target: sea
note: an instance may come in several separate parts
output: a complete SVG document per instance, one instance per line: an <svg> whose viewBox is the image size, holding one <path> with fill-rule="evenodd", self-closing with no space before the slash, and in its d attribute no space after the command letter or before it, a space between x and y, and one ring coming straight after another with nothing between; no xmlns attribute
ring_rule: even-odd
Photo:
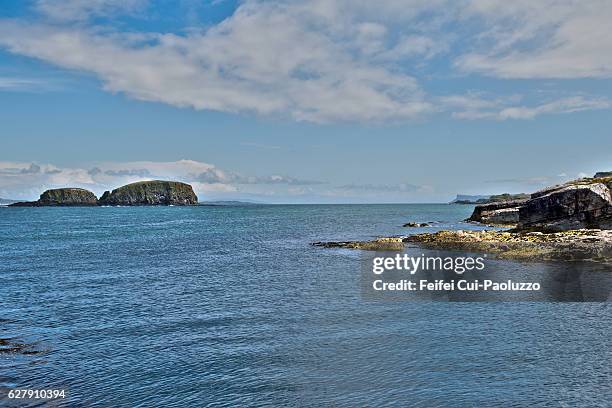
<svg viewBox="0 0 612 408"><path fill-rule="evenodd" d="M483 227L463 222L474 207L469 205L423 204L389 205L250 205L174 207L0 208L0 406L141 407L612 407L612 315L607 288L593 283L612 274L612 266L594 262L523 262L489 258L487 268L510 278L532 278L555 283L557 289L534 301L501 297L493 299L454 299L448 296L413 299L371 299L362 292L364 251L314 247L312 241L362 240L446 229L477 229ZM66 390L65 399L7 399L8 391L17 389ZM432 223L422 228L401 227L409 221ZM405 250L424 255L426 250L411 246Z"/></svg>

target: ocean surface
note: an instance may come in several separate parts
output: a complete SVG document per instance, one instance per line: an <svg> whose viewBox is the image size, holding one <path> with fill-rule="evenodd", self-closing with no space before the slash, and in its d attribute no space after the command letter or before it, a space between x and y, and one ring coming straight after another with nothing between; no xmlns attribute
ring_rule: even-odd
<svg viewBox="0 0 612 408"><path fill-rule="evenodd" d="M0 208L0 405L9 404L1 396L9 388L67 388L70 398L53 406L96 407L227 407L246 406L353 407L357 406L468 407L608 407L612 405L612 315L608 302L516 302L374 301L363 298L360 288L361 251L312 247L312 241L367 239L380 235L395 235L452 228L478 228L459 222L471 213L471 205L254 205L230 206L115 208ZM591 263L526 263L492 260L492 267L510 274L611 274L609 267ZM433 227L409 230L400 226L409 221L436 222Z"/></svg>

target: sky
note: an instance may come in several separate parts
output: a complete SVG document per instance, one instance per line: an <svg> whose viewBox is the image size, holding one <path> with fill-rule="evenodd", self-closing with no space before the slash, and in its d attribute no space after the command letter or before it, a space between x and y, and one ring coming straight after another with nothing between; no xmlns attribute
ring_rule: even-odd
<svg viewBox="0 0 612 408"><path fill-rule="evenodd" d="M612 169L612 36L609 32L612 4L609 0L379 0L206 1L191 0L4 0L0 5L0 198L35 199L45 188L84 187L98 193L131 182L149 179L174 179L192 184L201 201L241 199L272 203L340 203L447 202L457 194L487 194L529 192L554 184Z"/></svg>

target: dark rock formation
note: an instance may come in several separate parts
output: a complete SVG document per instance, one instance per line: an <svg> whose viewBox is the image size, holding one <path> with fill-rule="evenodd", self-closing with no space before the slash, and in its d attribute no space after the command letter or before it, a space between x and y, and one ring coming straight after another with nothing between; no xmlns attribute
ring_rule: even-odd
<svg viewBox="0 0 612 408"><path fill-rule="evenodd" d="M512 200L479 205L476 206L472 214L467 220L492 225L516 225L519 221L519 207L524 204L527 200Z"/></svg>
<svg viewBox="0 0 612 408"><path fill-rule="evenodd" d="M429 223L421 223L413 222L409 222L405 224L404 223L403 227L410 227L415 228L422 227L426 227L430 225Z"/></svg>
<svg viewBox="0 0 612 408"><path fill-rule="evenodd" d="M100 205L140 206L145 205L193 205L197 204L197 197L189 184L173 181L152 180L133 183L117 188L111 192L107 191L103 194L99 201Z"/></svg>
<svg viewBox="0 0 612 408"><path fill-rule="evenodd" d="M597 172L594 176L594 178L605 178L612 177L612 171L607 171L609 172Z"/></svg>
<svg viewBox="0 0 612 408"><path fill-rule="evenodd" d="M39 200L32 202L19 202L11 204L10 206L21 207L63 206L95 206L99 203L94 193L85 189L79 188L60 188L56 189L47 190L41 194Z"/></svg>
<svg viewBox="0 0 612 408"><path fill-rule="evenodd" d="M612 177L607 178L581 179L561 185L548 188L532 194L530 199L519 209L519 217L518 230L534 230L547 232L562 231L585 228L612 229L612 199L611 195Z"/></svg>

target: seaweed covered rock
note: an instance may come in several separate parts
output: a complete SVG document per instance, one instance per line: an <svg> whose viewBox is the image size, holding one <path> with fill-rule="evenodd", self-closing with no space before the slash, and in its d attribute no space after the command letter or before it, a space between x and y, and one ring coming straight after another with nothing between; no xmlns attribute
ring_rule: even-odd
<svg viewBox="0 0 612 408"><path fill-rule="evenodd" d="M20 202L9 205L12 206L26 206L31 207L54 206L94 206L98 205L98 200L94 193L88 190L80 188L60 188L47 190L41 194L39 200L32 202Z"/></svg>
<svg viewBox="0 0 612 408"><path fill-rule="evenodd" d="M103 194L99 201L100 205L142 206L145 205L193 205L197 204L197 198L190 184L173 181L152 180L133 183L115 189L111 192L107 191Z"/></svg>

